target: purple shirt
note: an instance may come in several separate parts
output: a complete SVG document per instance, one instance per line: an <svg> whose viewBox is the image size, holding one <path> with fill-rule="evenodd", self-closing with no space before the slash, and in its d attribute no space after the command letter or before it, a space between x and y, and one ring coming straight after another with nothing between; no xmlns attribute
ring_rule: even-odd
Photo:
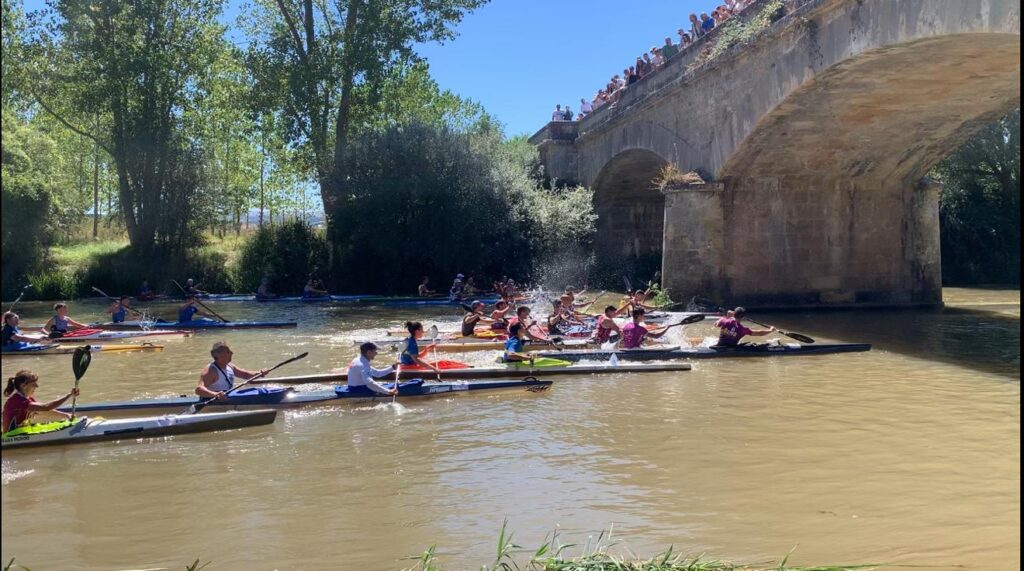
<svg viewBox="0 0 1024 571"><path fill-rule="evenodd" d="M622 328L623 346L627 349L632 349L641 347L644 338L648 332L646 328L631 321Z"/></svg>
<svg viewBox="0 0 1024 571"><path fill-rule="evenodd" d="M752 333L752 330L737 322L735 318L727 317L722 317L716 323L716 327L721 329L718 345L727 346L736 346L739 342L741 338Z"/></svg>

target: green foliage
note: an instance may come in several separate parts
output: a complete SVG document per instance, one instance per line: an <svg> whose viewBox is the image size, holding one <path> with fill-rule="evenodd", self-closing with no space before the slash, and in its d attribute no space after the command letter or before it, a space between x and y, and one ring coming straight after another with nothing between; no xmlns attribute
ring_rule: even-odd
<svg viewBox="0 0 1024 571"><path fill-rule="evenodd" d="M326 277L328 247L322 231L313 228L300 220L277 226L266 226L251 235L244 244L235 274L238 292L255 292L263 276L270 277L272 290L279 294L300 294L308 279Z"/></svg>
<svg viewBox="0 0 1024 571"><path fill-rule="evenodd" d="M783 0L771 0L764 4L757 14L747 22L736 16L729 19L714 30L713 45L709 51L691 65L700 65L717 58L735 46L747 44L784 14L785 7Z"/></svg>
<svg viewBox="0 0 1024 571"><path fill-rule="evenodd" d="M593 232L594 222L589 192L582 189L551 191L539 188L520 161L524 155L502 143L500 133L493 124L482 123L463 133L445 126L413 124L364 135L347 154L351 192L334 214L334 234L341 270L335 281L343 290L409 292L424 274L443 284L458 272L476 276L479 284L504 274L529 278L538 258L566 243L587 242Z"/></svg>
<svg viewBox="0 0 1024 571"><path fill-rule="evenodd" d="M46 269L38 273L28 276L28 282L32 284L32 288L26 293L25 299L33 300L66 300L78 297L81 287L78 273L66 270L65 268L58 267L51 269Z"/></svg>
<svg viewBox="0 0 1024 571"><path fill-rule="evenodd" d="M208 291L231 291L234 287L226 265L226 254L208 249L194 248L180 254L166 248L149 249L141 252L133 247L128 246L114 252L95 255L90 260L79 281L78 296L92 295L90 287L97 287L112 295L135 294L143 280L147 280L155 290L163 289L166 293L179 293L170 280L175 279L180 282L190 277Z"/></svg>
<svg viewBox="0 0 1024 571"><path fill-rule="evenodd" d="M940 214L943 282L949 284L1020 283L1020 113L1018 109L982 131L934 169L933 176L944 183L940 204Z"/></svg>

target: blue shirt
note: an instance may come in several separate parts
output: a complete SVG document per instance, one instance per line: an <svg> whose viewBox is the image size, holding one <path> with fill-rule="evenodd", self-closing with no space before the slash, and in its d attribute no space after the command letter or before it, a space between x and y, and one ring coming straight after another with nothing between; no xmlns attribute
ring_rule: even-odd
<svg viewBox="0 0 1024 571"><path fill-rule="evenodd" d="M20 335L20 329L17 327L4 324L2 330L2 346L11 346L16 344L16 342L12 341L12 336L16 335Z"/></svg>
<svg viewBox="0 0 1024 571"><path fill-rule="evenodd" d="M126 317L127 311L124 306L120 306L120 308L116 311L111 313L112 321L115 323L120 323L124 321Z"/></svg>
<svg viewBox="0 0 1024 571"><path fill-rule="evenodd" d="M703 21L701 25L702 28L705 32L709 31L715 27L715 22L713 18L709 18Z"/></svg>
<svg viewBox="0 0 1024 571"><path fill-rule="evenodd" d="M186 322L191 321L195 313L198 313L199 310L193 306L186 306L179 310L178 319L179 322Z"/></svg>
<svg viewBox="0 0 1024 571"><path fill-rule="evenodd" d="M406 346L401 355L401 363L405 365L412 365L417 364L413 357L414 356L419 357L419 350L417 340L413 337L411 337L406 340Z"/></svg>
<svg viewBox="0 0 1024 571"><path fill-rule="evenodd" d="M516 337L510 337L505 343L505 353L522 353L524 350L524 344L522 340Z"/></svg>

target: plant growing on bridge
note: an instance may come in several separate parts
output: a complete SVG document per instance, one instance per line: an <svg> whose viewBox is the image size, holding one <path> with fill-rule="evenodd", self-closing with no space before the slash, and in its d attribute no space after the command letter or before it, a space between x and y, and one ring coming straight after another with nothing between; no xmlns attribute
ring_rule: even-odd
<svg viewBox="0 0 1024 571"><path fill-rule="evenodd" d="M737 17L731 18L714 30L713 43L710 50L702 53L689 67L694 68L714 60L735 46L751 43L756 37L784 15L785 9L783 0L772 0L764 5L759 12L746 22Z"/></svg>

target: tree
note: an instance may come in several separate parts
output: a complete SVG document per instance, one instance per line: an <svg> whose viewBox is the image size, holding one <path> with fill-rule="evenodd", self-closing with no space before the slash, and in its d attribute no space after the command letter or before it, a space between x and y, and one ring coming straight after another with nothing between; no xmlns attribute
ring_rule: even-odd
<svg viewBox="0 0 1024 571"><path fill-rule="evenodd" d="M418 60L412 46L416 43L445 40L454 37L453 27L467 12L483 4L485 0L338 0L331 2L308 0L274 0L273 4L258 4L248 28L255 38L249 60L254 74L267 93L277 93L277 102L285 117L289 141L300 149L304 163L319 185L332 241L336 228L334 221L350 189L346 155L354 118L373 115L366 110L377 108L387 85L395 70Z"/></svg>
<svg viewBox="0 0 1024 571"><path fill-rule="evenodd" d="M943 277L945 282L962 284L995 283L1020 283L1020 113L1019 109L984 129L934 169L933 175L944 183L940 204L940 215Z"/></svg>
<svg viewBox="0 0 1024 571"><path fill-rule="evenodd" d="M30 15L34 33L30 46L35 68L27 87L38 104L70 130L91 140L113 158L117 176L119 202L131 245L144 252L159 242L183 244L185 240L178 232L192 225L164 218L190 216L190 205L176 196L179 181L195 182L194 173L185 173L202 153L202 146L183 132L182 118L199 100L201 85L196 79L211 66L222 43L222 29L214 21L221 8L220 0L141 0L129 3L112 0L52 0L49 9ZM98 130L93 120L97 114L102 118Z"/></svg>

